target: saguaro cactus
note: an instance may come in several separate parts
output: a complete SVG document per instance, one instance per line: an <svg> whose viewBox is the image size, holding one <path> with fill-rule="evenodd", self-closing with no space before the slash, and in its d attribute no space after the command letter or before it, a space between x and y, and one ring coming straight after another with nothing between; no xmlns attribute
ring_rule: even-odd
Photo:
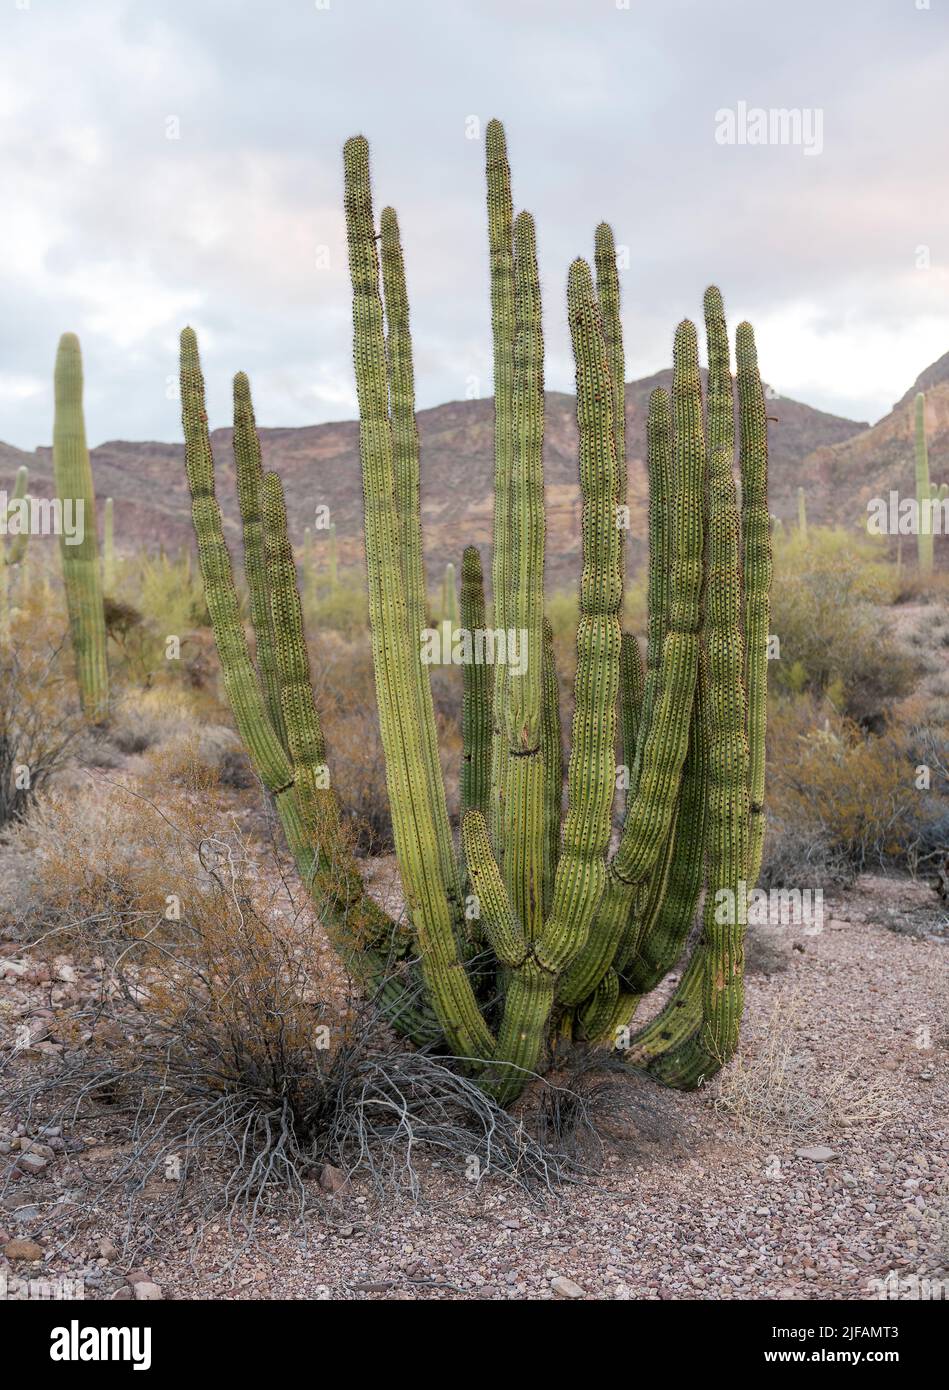
<svg viewBox="0 0 949 1390"><path fill-rule="evenodd" d="M527 212L513 217L504 131L493 121L487 129L488 212L495 361L495 479L493 627L487 630L481 557L469 546L462 561L461 631L470 640L463 681L462 862L458 862L445 808L427 669L419 658L424 609L412 364L402 252L394 212L382 212L380 241L374 221L366 140L357 136L344 146L345 204L351 277L371 636L389 798L408 917L408 940L374 909L367 930L343 937L352 957L378 961L386 940L416 954L427 999L443 1042L504 1102L515 1096L554 1038L581 1037L615 1047L670 1085L695 1087L733 1055L742 1008L744 894L758 875L762 837L770 552L765 411L752 330L742 323L736 336L741 507L732 472L736 432L726 319L717 288L704 296L710 379L703 413L696 329L688 320L675 331L673 392L654 391L646 424L650 502L649 610L645 670L637 638L621 630L624 532L617 522L627 476L622 415L624 363L612 231L603 223L596 232L596 278L580 258L568 270L567 310L576 365L583 566L565 816L558 688L549 626L544 621L543 338L534 223ZM339 836L336 806L313 776L314 759L323 757L293 582L269 557L270 613L251 615L276 643L286 741L280 740L243 642L216 503L194 337L187 330L182 343L184 422L202 570L236 720L274 796L299 862L319 854L321 871L309 877L317 900L343 871L350 902L367 911ZM637 1034L630 1027L640 998L677 964L705 887L704 929L667 1006ZM269 473L262 486L266 554L280 556L286 526L278 480ZM614 742L619 727L629 777L619 847L608 854L616 777ZM459 882L465 882L473 912L459 913ZM495 671L485 669L489 637ZM417 1035L426 1021L407 1016Z"/></svg>
<svg viewBox="0 0 949 1390"><path fill-rule="evenodd" d="M915 398L915 471L918 518L917 541L918 568L922 574L931 574L933 568L934 548L932 529L932 495L929 472L925 417L925 394L919 391Z"/></svg>
<svg viewBox="0 0 949 1390"><path fill-rule="evenodd" d="M77 525L81 527L81 540L72 545L63 528L61 551L67 605L82 709L91 720L102 720L108 711L109 689L104 615L93 480L86 440L83 410L83 375L79 340L73 333L65 333L60 339L55 368L55 410L53 440L53 461L57 495L64 508L74 506Z"/></svg>
<svg viewBox="0 0 949 1390"><path fill-rule="evenodd" d="M797 490L798 524L799 534L806 543L808 530L805 489L800 485Z"/></svg>

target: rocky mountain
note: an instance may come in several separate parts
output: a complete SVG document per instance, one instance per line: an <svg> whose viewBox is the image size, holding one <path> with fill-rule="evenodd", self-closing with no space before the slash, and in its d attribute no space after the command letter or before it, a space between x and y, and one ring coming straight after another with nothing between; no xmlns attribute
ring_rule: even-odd
<svg viewBox="0 0 949 1390"><path fill-rule="evenodd" d="M801 481L807 490L809 519L826 522L837 519L848 525L866 515L866 503L872 498L886 498L893 488L903 497L915 496L914 438L915 434L915 394L925 391L925 412L930 475L932 482L949 481L949 352L921 372L912 386L881 420L844 440L818 446L800 462ZM937 557L943 547L936 546Z"/></svg>
<svg viewBox="0 0 949 1390"><path fill-rule="evenodd" d="M427 556L433 575L449 558L458 563L465 543L490 547L493 500L493 402L489 399L449 403L418 413L422 466L422 504ZM362 500L357 423L348 421L300 428L261 428L265 467L277 469L285 483L292 538L299 542L318 505L328 506L337 528L341 564L360 563L362 542ZM191 542L190 509L180 444L111 441L91 450L97 495L114 497L116 544L121 549L166 547L169 551ZM545 467L548 523L547 578L551 588L576 583L580 557L577 437L573 396L552 391L546 395ZM796 489L808 460L830 453L867 433L867 426L768 394L772 510L785 517L794 514ZM632 563L645 554L646 526L645 419L649 393L655 386L671 387L671 369L626 385ZM0 443L0 486L8 486L19 463L29 465L31 492L49 496L52 490L52 457L48 446L29 454ZM237 518L230 428L212 432L220 498L228 529L236 536Z"/></svg>

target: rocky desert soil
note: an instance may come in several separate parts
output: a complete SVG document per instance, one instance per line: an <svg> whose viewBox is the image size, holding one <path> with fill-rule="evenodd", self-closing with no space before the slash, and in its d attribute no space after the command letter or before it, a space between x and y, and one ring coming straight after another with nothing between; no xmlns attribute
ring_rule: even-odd
<svg viewBox="0 0 949 1390"><path fill-rule="evenodd" d="M864 876L851 891L826 906L823 928L808 935L794 926L756 933L750 942L747 1010L740 1058L718 1082L690 1096L666 1091L633 1076L622 1079L597 1119L603 1148L590 1156L590 1174L540 1200L498 1180L470 1183L456 1165L421 1159L421 1197L381 1202L358 1175L334 1192L344 1176L329 1170L313 1181L315 1207L305 1223L276 1209L262 1215L250 1243L238 1245L222 1220L201 1226L167 1209L160 1179L150 1185L134 1218L119 1194L102 1195L117 1154L87 1143L82 1129L44 1133L11 1119L0 1134L0 1163L5 1171L0 1204L0 1279L10 1297L28 1281L68 1280L88 1298L121 1299L848 1299L872 1299L888 1274L902 1280L903 1296L949 1296L949 1099L947 1009L947 918L944 906L926 884ZM56 1046L58 1003L95 984L87 972L60 956L52 978L14 943L0 945L0 1018L8 1051L12 1024L29 1025L35 1057Z"/></svg>

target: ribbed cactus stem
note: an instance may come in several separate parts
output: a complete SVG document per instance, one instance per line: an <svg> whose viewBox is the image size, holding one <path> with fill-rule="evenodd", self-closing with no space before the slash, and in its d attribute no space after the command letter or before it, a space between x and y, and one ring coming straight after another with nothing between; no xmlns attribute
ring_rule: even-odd
<svg viewBox="0 0 949 1390"><path fill-rule="evenodd" d="M437 834L426 779L415 692L416 644L408 629L396 501L392 441L388 409L388 381L376 235L373 221L368 146L363 137L352 137L344 147L346 221L353 298L354 356L360 416L360 439L365 505L365 538L371 635L379 714L394 835L408 912L417 936L422 969L436 1011L450 1045L463 1057L486 1058L494 1051L494 1040L483 1018L460 959L452 915L442 878L431 870L439 861Z"/></svg>
<svg viewBox="0 0 949 1390"><path fill-rule="evenodd" d="M934 560L934 546L931 519L932 515L931 494L925 415L925 394L919 391L915 398L915 472L918 515L917 544L918 566L921 574L928 575L932 573Z"/></svg>
<svg viewBox="0 0 949 1390"><path fill-rule="evenodd" d="M498 120L490 120L486 129L486 170L495 421L494 438L495 460L492 580L494 628L506 631L510 628L508 606L512 588L512 541L510 525L510 503L514 458L513 406L515 327L513 216L511 182L504 128ZM497 662L494 675L494 722L489 823L493 845L503 867L502 805L507 771L506 731L504 727L506 663Z"/></svg>
<svg viewBox="0 0 949 1390"><path fill-rule="evenodd" d="M236 469L238 498L242 524L245 570L261 685L269 721L282 744L287 747L286 732L281 701L281 685L276 652L274 624L271 612L271 589L267 571L262 510L263 500L263 466L248 377L241 371L235 376L233 384L233 447Z"/></svg>
<svg viewBox="0 0 949 1390"><path fill-rule="evenodd" d="M459 615L455 568L454 564L449 561L445 567L442 590L442 619L450 623L453 631L458 625Z"/></svg>
<svg viewBox="0 0 949 1390"><path fill-rule="evenodd" d="M79 339L69 332L60 338L55 370L55 409L53 439L53 464L57 495L65 508L75 508L76 527L81 527L81 541L73 545L63 528L61 551L67 606L81 702L84 713L93 721L103 720L108 713L109 687L102 585L100 573L93 478L86 439L83 409L83 374Z"/></svg>
<svg viewBox="0 0 949 1390"><path fill-rule="evenodd" d="M472 640L473 658L463 666L462 735L462 762L460 784L462 811L475 810L485 816L488 810L491 759L493 672L483 660L476 660L478 649L475 643L476 635L486 631L486 617L483 578L480 556L476 547L467 547L464 552L461 571L461 626Z"/></svg>

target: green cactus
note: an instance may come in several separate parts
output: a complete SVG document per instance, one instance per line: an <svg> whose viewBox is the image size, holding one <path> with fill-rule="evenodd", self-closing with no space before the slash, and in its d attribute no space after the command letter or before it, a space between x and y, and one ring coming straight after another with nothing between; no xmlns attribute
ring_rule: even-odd
<svg viewBox="0 0 949 1390"><path fill-rule="evenodd" d="M63 528L61 551L67 605L82 709L93 722L104 719L108 711L109 687L104 614L93 479L86 440L83 410L83 375L79 339L68 332L60 338L55 369L55 410L53 440L53 458L56 492L64 508L75 506L77 526L81 526L81 542L72 545Z"/></svg>
<svg viewBox="0 0 949 1390"><path fill-rule="evenodd" d="M259 489L270 610L252 605L260 679L244 643L216 501L196 345L189 330L182 339L183 414L201 565L234 717L271 792L310 890L372 918L365 930L342 929L342 948L374 979L386 944L417 956L425 994L443 1041L502 1102L516 1096L554 1038L577 1037L621 1047L631 1061L671 1085L695 1087L734 1054L742 1008L743 892L758 876L762 841L770 551L765 410L751 327L740 324L736 344L741 505L732 472L736 427L725 315L717 288L704 297L710 378L703 412L697 333L690 321L676 329L672 392L654 391L646 424L650 504L649 610L645 670L636 637L622 632L625 532L617 523L625 498L624 364L613 235L605 223L596 232L596 280L583 259L570 265L566 303L576 367L583 566L565 816L559 700L551 631L544 618L543 339L534 223L528 213L513 219L504 130L494 121L487 130L488 213L495 362L495 491L492 628L487 630L481 556L468 546L461 566L461 634L472 640L463 674L460 861L447 819L428 677L417 638L425 620L413 374L404 268L395 213L386 208L376 237L366 140L356 136L344 146L345 194L365 510L365 543L373 658L390 805L408 918L405 934L367 905L342 836L311 688L279 481L270 473L260 483L256 457L239 469L239 486ZM705 887L704 929L667 1007L638 1033L628 1035L639 998L677 965ZM620 844L610 855L618 731L628 783ZM261 636L275 644L284 735L269 703ZM737 910L723 923L716 909L721 893L731 894ZM408 1013L402 1025L419 1036L433 1020ZM453 567L441 608L455 623ZM487 636L499 647L513 631L515 645L484 660ZM462 881L474 911L459 912ZM260 564L244 539L248 567Z"/></svg>
<svg viewBox="0 0 949 1390"><path fill-rule="evenodd" d="M103 584L104 590L108 595L114 591L116 574L115 567L114 532L114 503L112 497L107 497L104 504L103 523L103 541L102 564Z"/></svg>
<svg viewBox="0 0 949 1390"><path fill-rule="evenodd" d="M799 534L806 543L808 535L808 530L806 506L806 495L803 487L799 486L797 490L798 524Z"/></svg>
<svg viewBox="0 0 949 1390"><path fill-rule="evenodd" d="M29 538L29 530L24 528L15 532L8 544L5 530L0 536L0 636L6 639L9 631L10 615L10 570L23 562ZM28 467L22 466L18 469L12 493L8 494L4 520L8 525L13 517L20 509L17 505L25 499L28 480Z"/></svg>

